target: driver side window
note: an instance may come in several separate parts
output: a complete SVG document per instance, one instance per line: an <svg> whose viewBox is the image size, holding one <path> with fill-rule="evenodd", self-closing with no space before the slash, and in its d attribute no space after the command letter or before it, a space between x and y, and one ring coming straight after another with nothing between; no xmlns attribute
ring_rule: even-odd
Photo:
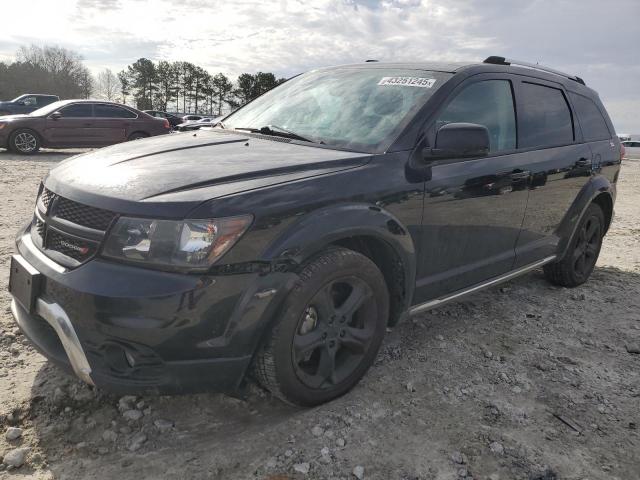
<svg viewBox="0 0 640 480"><path fill-rule="evenodd" d="M461 122L479 124L488 128L490 139L490 153L512 150L516 148L516 125L514 103L511 85L508 80L486 80L469 85L455 96L440 115L436 123L438 129L444 124Z"/></svg>

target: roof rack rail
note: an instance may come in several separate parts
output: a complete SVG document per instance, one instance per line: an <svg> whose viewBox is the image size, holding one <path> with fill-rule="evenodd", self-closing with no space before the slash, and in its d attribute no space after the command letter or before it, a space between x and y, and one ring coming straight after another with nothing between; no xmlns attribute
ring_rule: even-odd
<svg viewBox="0 0 640 480"><path fill-rule="evenodd" d="M583 85L586 85L585 81L581 78L577 76L567 74L551 68L531 63L498 56L488 56L482 63L501 65L510 65L521 66L538 70L558 75L577 82Z"/></svg>

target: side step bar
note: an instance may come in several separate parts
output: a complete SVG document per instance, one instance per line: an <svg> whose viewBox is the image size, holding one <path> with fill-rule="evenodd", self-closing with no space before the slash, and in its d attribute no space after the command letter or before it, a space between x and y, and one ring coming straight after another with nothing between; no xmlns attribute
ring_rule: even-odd
<svg viewBox="0 0 640 480"><path fill-rule="evenodd" d="M557 256L553 255L500 276L491 279L485 282L480 283L468 288L456 291L452 294L434 299L418 305L414 306L409 309L409 315L413 316L441 306L445 304L459 299L467 295L502 283L517 277L542 266L555 260Z"/></svg>

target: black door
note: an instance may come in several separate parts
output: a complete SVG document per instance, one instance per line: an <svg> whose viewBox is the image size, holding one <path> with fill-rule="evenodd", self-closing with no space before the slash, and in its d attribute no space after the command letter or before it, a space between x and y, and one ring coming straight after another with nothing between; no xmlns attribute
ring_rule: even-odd
<svg viewBox="0 0 640 480"><path fill-rule="evenodd" d="M558 229L581 189L588 181L592 173L592 152L588 144L583 142L576 129L576 120L567 100L567 94L562 85L537 79L525 79L515 82L517 103L519 134L519 146L523 151L526 167L532 174L528 203L522 230L516 249L516 266L522 266L555 255L560 240Z"/></svg>
<svg viewBox="0 0 640 480"><path fill-rule="evenodd" d="M517 134L512 81L511 76L476 75L457 87L436 116L436 120L429 128L429 139L433 139L438 128L447 123L462 122L481 124L488 128L490 135L490 154L482 158L440 160L432 162L430 180L426 181L419 268L414 303L420 303L506 273L512 268L515 257L515 248L526 208L528 172L521 154L517 152Z"/></svg>

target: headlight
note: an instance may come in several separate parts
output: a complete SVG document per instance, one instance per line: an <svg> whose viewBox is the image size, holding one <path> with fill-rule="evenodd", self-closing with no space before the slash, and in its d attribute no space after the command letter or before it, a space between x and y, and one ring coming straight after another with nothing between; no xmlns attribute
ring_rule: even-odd
<svg viewBox="0 0 640 480"><path fill-rule="evenodd" d="M246 230L252 221L252 215L214 219L176 221L121 217L111 231L102 252L103 256L153 266L204 271L208 269L213 263L224 255Z"/></svg>

